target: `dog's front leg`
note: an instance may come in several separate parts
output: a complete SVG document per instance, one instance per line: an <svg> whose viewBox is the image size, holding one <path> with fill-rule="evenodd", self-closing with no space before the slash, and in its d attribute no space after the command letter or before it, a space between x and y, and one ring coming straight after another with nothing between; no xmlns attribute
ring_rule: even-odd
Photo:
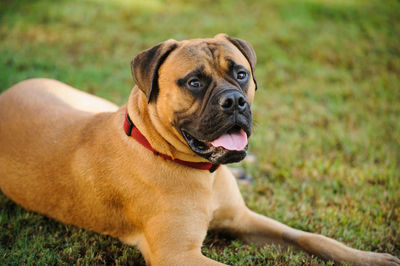
<svg viewBox="0 0 400 266"><path fill-rule="evenodd" d="M310 233L295 229L280 223L274 220L258 214L246 209L242 213L236 222L234 230L242 238L248 241L263 243L276 243L285 246L289 245L325 259L340 262L349 262L358 265L400 265L400 260L397 258L388 254L384 254L371 252L367 252L350 248L339 242L330 238L318 234Z"/></svg>
<svg viewBox="0 0 400 266"><path fill-rule="evenodd" d="M178 214L170 212L158 215L150 219L145 225L142 238L139 242L139 247L146 260L146 265L224 265L208 258L201 254L201 246L206 234L208 222L203 215L190 212L189 214L182 212Z"/></svg>
<svg viewBox="0 0 400 266"><path fill-rule="evenodd" d="M268 243L273 243L285 246L292 246L325 259L340 262L348 262L360 265L400 265L400 260L388 254L383 254L371 252L366 252L350 248L337 241L321 235L305 232L292 228L274 220L258 214L248 209L245 204L241 196L235 180L227 167L220 167L217 173L214 185L214 205L216 206L213 219L210 225L211 229L228 231L247 241L261 244Z"/></svg>

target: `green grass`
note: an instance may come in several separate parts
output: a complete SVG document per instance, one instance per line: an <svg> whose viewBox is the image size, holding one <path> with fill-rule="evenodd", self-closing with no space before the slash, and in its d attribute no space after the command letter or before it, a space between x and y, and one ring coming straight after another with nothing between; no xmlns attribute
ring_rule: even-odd
<svg viewBox="0 0 400 266"><path fill-rule="evenodd" d="M250 149L259 158L255 164L244 166L255 179L254 184L241 187L242 193L250 208L299 229L321 233L339 240L355 248L391 253L400 257L400 2L395 0L325 0L249 1L211 0L189 1L182 0L110 1L105 0L69 1L23 1L3 0L0 5L0 92L19 81L33 77L47 77L57 79L120 104L125 103L133 85L129 64L132 57L140 51L169 38L182 39L213 36L221 31L246 40L253 44L258 56L258 63L256 73L259 85L253 110L255 123ZM125 264L140 265L144 263L140 253L112 238L56 222L35 213L24 211L0 193L0 264ZM273 246L257 247L244 244L217 234L210 234L204 244L203 253L212 258L233 265L269 265L332 264L292 250L283 251Z"/></svg>

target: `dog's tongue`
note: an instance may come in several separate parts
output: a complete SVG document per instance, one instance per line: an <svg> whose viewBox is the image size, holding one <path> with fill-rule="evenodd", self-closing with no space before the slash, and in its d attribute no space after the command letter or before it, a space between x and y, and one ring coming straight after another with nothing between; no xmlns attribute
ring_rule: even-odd
<svg viewBox="0 0 400 266"><path fill-rule="evenodd" d="M233 133L228 133L221 136L215 140L211 142L212 145L216 147L222 147L228 150L242 150L246 147L247 143L247 135L243 129L242 128L239 132Z"/></svg>

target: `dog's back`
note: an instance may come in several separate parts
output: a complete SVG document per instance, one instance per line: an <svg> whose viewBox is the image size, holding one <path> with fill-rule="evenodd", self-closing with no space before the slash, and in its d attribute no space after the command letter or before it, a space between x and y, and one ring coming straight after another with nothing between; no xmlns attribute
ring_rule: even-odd
<svg viewBox="0 0 400 266"><path fill-rule="evenodd" d="M74 190L74 182L71 178L71 163L83 132L86 125L96 113L107 111L115 111L118 107L105 100L79 91L63 83L54 80L44 79L31 79L17 84L0 95L0 188L9 197L26 208L44 213L54 213L55 208L62 211L70 207L65 205L75 201L66 201L61 198L67 194L79 196L79 192Z"/></svg>

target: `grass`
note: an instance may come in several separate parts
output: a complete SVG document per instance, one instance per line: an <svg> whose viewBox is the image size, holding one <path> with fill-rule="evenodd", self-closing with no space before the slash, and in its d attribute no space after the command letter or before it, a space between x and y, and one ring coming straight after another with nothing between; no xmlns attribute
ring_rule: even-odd
<svg viewBox="0 0 400 266"><path fill-rule="evenodd" d="M255 164L243 165L255 180L254 184L241 187L242 193L250 208L299 229L321 233L339 240L355 248L388 253L400 256L400 7L400 1L322 0L252 1L214 0L187 1L183 0L111 1L102 0L20 1L4 0L0 5L0 92L19 81L33 77L46 77L58 79L81 89L121 104L125 103L133 85L129 63L132 57L140 51L169 38L182 39L212 36L221 32L247 40L253 44L258 56L256 75L259 85L253 110L255 123L250 149L259 158ZM145 263L137 249L122 244L115 239L54 221L35 213L25 211L0 194L0 261L5 265L34 264L120 264L141 265ZM285 251L273 246L256 247L216 234L210 234L205 241L202 253L216 260L234 265L266 265L331 264L301 252Z"/></svg>

